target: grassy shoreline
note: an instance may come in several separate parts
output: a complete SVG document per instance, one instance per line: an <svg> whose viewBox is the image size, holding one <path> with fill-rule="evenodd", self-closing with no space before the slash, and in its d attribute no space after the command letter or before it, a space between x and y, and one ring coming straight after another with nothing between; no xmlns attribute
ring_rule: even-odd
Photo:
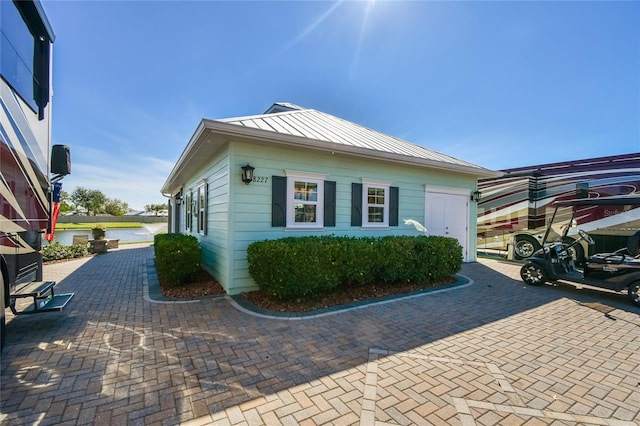
<svg viewBox="0 0 640 426"><path fill-rule="evenodd" d="M96 226L101 226L107 229L132 228L142 228L145 224L138 222L108 222L104 223L100 222L96 222L94 223L57 223L55 229L56 230L90 230Z"/></svg>

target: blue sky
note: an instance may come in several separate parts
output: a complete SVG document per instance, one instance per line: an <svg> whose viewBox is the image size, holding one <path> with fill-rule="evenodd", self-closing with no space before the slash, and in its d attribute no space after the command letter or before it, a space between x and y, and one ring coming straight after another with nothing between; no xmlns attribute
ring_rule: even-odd
<svg viewBox="0 0 640 426"><path fill-rule="evenodd" d="M393 1L363 2L270 1L258 2L184 1L42 1L57 35L54 50L53 142L71 146L73 174L65 179L64 189L71 192L77 185L99 190L136 208L167 200L158 192L200 120L260 114L277 100L313 108L491 169L498 169L601 156L640 152L640 2L449 2Z"/></svg>

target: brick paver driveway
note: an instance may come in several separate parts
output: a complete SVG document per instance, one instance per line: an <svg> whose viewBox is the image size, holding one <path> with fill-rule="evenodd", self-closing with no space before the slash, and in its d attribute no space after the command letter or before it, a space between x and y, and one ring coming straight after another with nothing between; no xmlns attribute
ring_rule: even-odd
<svg viewBox="0 0 640 426"><path fill-rule="evenodd" d="M224 297L185 303L158 303L149 299L148 287L154 250L147 246L132 246L83 260L46 266L46 278L59 280L59 290L77 293L65 312L7 318L8 345L2 355L0 423L7 424L340 424L385 425L436 424L596 424L611 425L640 424L640 310L627 302L626 297L565 286L528 287L519 282L517 266L491 259L464 265L461 273L473 280L472 285L400 301L304 320L267 319L238 310Z"/></svg>

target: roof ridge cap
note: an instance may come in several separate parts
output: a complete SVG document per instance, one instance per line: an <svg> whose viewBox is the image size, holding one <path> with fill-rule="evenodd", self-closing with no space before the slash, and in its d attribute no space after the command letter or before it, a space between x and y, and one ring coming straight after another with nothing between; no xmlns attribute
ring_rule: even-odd
<svg viewBox="0 0 640 426"><path fill-rule="evenodd" d="M312 111L321 112L310 108L306 108L304 109L294 110L269 113L255 114L246 116L240 116L224 118L215 119L211 119L211 121L227 122L247 120L256 118L260 118L271 117L276 116L287 115Z"/></svg>

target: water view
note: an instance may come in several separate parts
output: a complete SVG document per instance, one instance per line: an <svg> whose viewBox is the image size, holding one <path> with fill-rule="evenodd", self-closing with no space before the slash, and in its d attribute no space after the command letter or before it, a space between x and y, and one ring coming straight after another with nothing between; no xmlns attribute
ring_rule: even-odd
<svg viewBox="0 0 640 426"><path fill-rule="evenodd" d="M154 223L152 224L145 224L139 228L117 228L113 229L107 228L105 239L119 239L120 243L139 242L152 241L155 235L163 232L167 232L167 223ZM75 230L56 230L55 235L54 242L58 242L63 245L72 245L74 235L85 235L92 240L91 229L77 229Z"/></svg>

